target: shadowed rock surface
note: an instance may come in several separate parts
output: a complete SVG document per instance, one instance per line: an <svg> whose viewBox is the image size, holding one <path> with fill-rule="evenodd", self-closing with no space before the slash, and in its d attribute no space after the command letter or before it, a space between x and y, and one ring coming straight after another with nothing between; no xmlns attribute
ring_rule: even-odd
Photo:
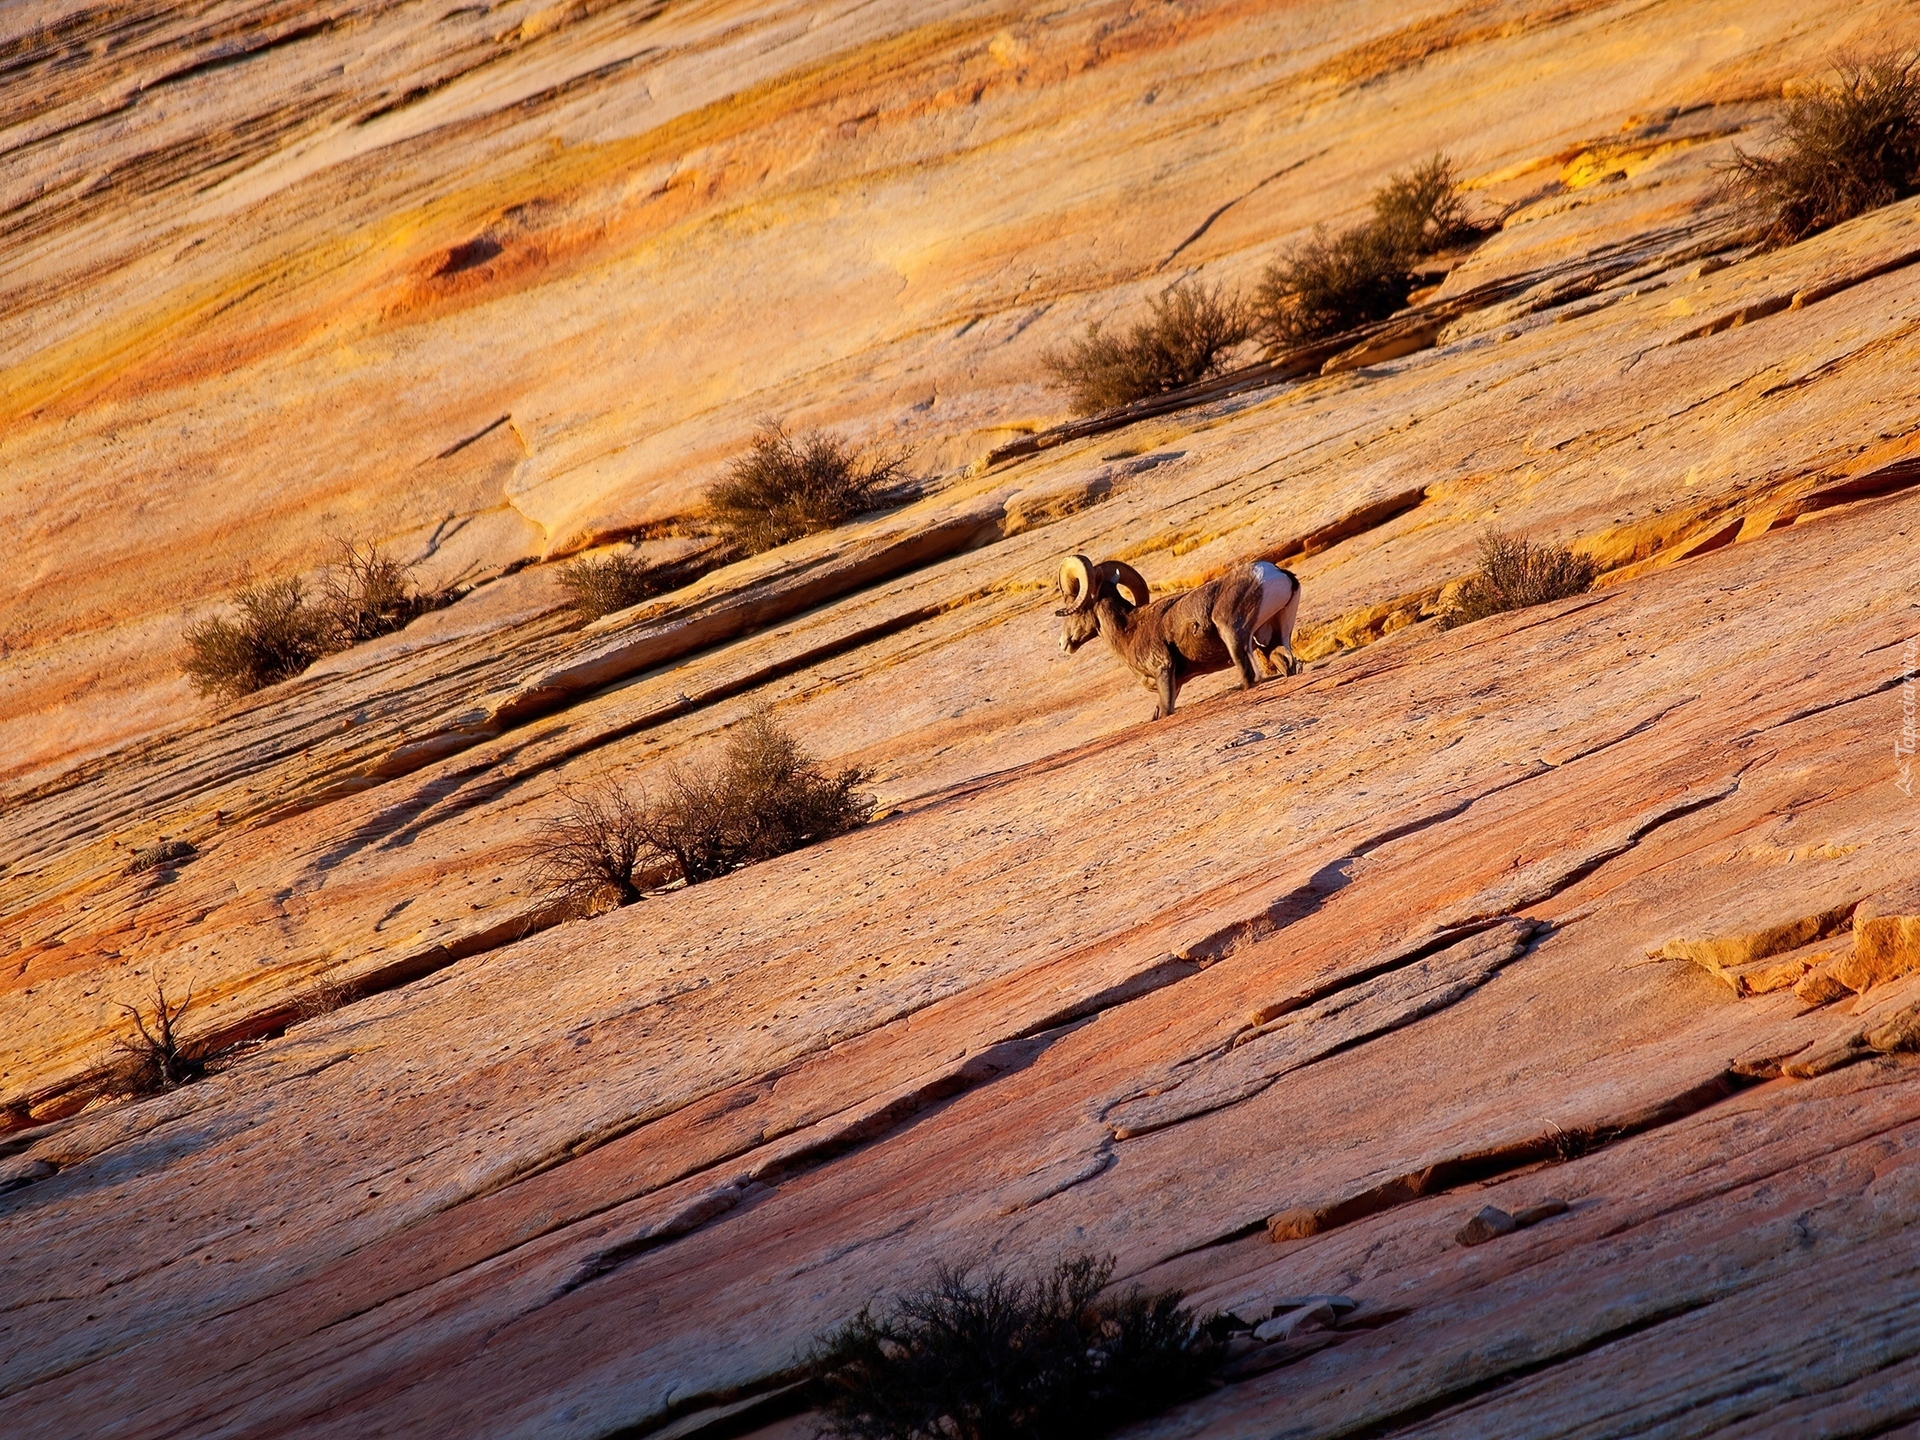
<svg viewBox="0 0 1920 1440"><path fill-rule="evenodd" d="M1920 821L1908 776L1920 491L1920 199L1764 253L1716 197L1715 166L1766 140L1784 82L1817 74L1832 48L1911 26L1900 6L1092 4L986 5L13 8L0 23L6 509L0 842L0 1429L27 1436L815 1434L793 1371L814 1335L949 1261L1113 1252L1120 1280L1184 1287L1199 1308L1267 1315L1282 1297L1351 1298L1236 1361L1229 1383L1131 1435L1895 1435L1919 1425ZM1156 413L1068 428L1039 356L1180 277L1246 284L1285 240L1362 214L1374 185L1443 147L1502 226L1404 314L1312 361L1260 360ZM593 919L565 921L531 892L523 848L575 788L613 779L645 787L767 705L825 761L874 767L882 814L863 830ZM699 494L767 413L916 445L919 495L580 627L548 561L627 535L669 559L699 553ZM1246 692L1204 677L1169 721L1104 648L1058 654L1051 576L1073 552L1126 559L1163 593L1260 556L1300 575L1305 673ZM238 576L298 574L348 529L477 588L456 604L233 705L199 702L177 674L178 637ZM1572 546L1602 571L1592 593L1442 631L1433 622L1491 525ZM97 1099L125 1014L158 973L194 999L179 1025L213 1073L143 1100ZM1467 1247L1454 1238L1485 1207L1529 1221Z"/></svg>

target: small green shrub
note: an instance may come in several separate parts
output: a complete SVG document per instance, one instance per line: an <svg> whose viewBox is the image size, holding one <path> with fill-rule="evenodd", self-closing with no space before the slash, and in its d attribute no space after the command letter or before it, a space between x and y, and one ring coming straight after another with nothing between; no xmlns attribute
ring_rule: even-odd
<svg viewBox="0 0 1920 1440"><path fill-rule="evenodd" d="M778 424L768 423L756 434L747 453L734 461L723 478L708 491L707 502L715 526L730 543L748 554L758 553L800 537L837 526L853 516L881 505L886 490L906 480L906 453L863 450L829 433L814 431L795 438Z"/></svg>
<svg viewBox="0 0 1920 1440"><path fill-rule="evenodd" d="M560 571L559 582L569 592L574 609L586 619L591 620L635 605L659 592L661 585L651 569L634 554L618 554L601 557L582 557L571 562Z"/></svg>
<svg viewBox="0 0 1920 1440"><path fill-rule="evenodd" d="M296 578L244 586L232 597L237 619L214 617L188 629L182 667L202 695L241 696L297 675L326 653L328 627L325 616L306 602L304 588Z"/></svg>
<svg viewBox="0 0 1920 1440"><path fill-rule="evenodd" d="M1246 305L1236 296L1204 285L1182 283L1149 300L1150 317L1135 323L1123 336L1106 333L1098 323L1089 326L1085 337L1062 352L1048 356L1045 363L1058 386L1067 390L1076 413L1090 414L1179 389L1219 373L1227 353L1250 337L1253 323Z"/></svg>
<svg viewBox="0 0 1920 1440"><path fill-rule="evenodd" d="M122 1003L119 1007L132 1021L134 1033L114 1040L118 1061L113 1067L106 1087L111 1093L123 1095L146 1095L172 1089L200 1077L205 1071L204 1059L186 1053L173 1029L192 1001L192 986L177 1004L170 1003L157 971L154 977L154 1012L150 1022L137 1006Z"/></svg>
<svg viewBox="0 0 1920 1440"><path fill-rule="evenodd" d="M323 657L404 627L420 615L453 602L454 590L418 591L407 580L411 568L384 554L377 545L341 541L335 561L322 572L318 601L310 602L299 579L290 579L245 585L231 599L237 618L214 617L188 629L182 668L202 695L242 696L297 675Z"/></svg>
<svg viewBox="0 0 1920 1440"><path fill-rule="evenodd" d="M1790 101L1782 119L1779 151L1769 155L1751 155L1737 149L1723 176L1732 199L1765 229L1766 239L1776 246L1790 243L1914 192L1920 185L1920 57L1885 53L1868 57L1840 56L1835 80Z"/></svg>
<svg viewBox="0 0 1920 1440"><path fill-rule="evenodd" d="M1310 343L1389 316L1405 305L1413 283L1409 268L1419 259L1478 237L1484 231L1469 218L1452 160L1438 154L1407 173L1393 176L1373 197L1373 219L1333 235L1322 229L1288 249L1265 273L1252 301L1255 328L1270 346L1280 347Z"/></svg>
<svg viewBox="0 0 1920 1440"><path fill-rule="evenodd" d="M816 1345L814 1363L829 1397L827 1409L837 1433L860 1440L1088 1440L1198 1393L1218 1358L1213 1343L1174 1293L1099 1298L1112 1272L1112 1261L1083 1257L1064 1260L1045 1278L1023 1283L1001 1270L981 1276L942 1266L930 1285L898 1299L884 1316L867 1309Z"/></svg>
<svg viewBox="0 0 1920 1440"><path fill-rule="evenodd" d="M612 782L571 796L563 813L547 823L525 850L538 891L579 913L640 900L649 874L671 875L691 885L859 827L872 817L874 800L858 791L872 773L852 766L829 776L791 734L762 712L747 719L733 732L718 767L668 766L658 795L638 797Z"/></svg>
<svg viewBox="0 0 1920 1440"><path fill-rule="evenodd" d="M1443 630L1486 617L1580 594L1589 588L1596 574L1593 563L1560 546L1536 545L1526 539L1497 531L1490 531L1484 536L1478 570L1467 580L1438 619Z"/></svg>

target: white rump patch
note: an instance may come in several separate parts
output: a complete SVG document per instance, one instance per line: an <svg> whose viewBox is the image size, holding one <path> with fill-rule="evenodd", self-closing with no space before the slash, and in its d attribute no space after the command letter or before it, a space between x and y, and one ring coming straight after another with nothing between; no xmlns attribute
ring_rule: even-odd
<svg viewBox="0 0 1920 1440"><path fill-rule="evenodd" d="M1261 594L1256 631L1266 631L1269 624L1285 607L1295 594L1296 588L1288 573L1270 562L1260 561L1253 564L1252 569L1261 586Z"/></svg>

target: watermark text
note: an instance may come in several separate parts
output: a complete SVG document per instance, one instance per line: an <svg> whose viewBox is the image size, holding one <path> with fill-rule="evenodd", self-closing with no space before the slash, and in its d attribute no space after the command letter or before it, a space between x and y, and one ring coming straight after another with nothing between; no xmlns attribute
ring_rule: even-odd
<svg viewBox="0 0 1920 1440"><path fill-rule="evenodd" d="M1920 658L1920 637L1908 639L1902 650L1901 684L1899 688L1901 721L1894 743L1896 770L1895 786L1910 799L1914 795L1913 759L1916 749L1916 663Z"/></svg>

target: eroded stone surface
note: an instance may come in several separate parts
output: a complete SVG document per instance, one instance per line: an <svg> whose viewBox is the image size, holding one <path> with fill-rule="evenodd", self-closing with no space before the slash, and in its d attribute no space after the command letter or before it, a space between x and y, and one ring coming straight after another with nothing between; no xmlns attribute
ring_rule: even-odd
<svg viewBox="0 0 1920 1440"><path fill-rule="evenodd" d="M814 1335L947 1259L1039 1266L1084 1248L1223 1310L1351 1294L1339 1327L1250 1353L1234 1384L1139 1433L1460 1433L1881 1432L1913 1421L1913 974L1816 1011L1749 968L1898 953L1920 814L1894 783L1902 647L1912 639L1920 200L1755 256L1712 200L1714 166L1761 137L1781 82L1895 14L1696 4L1462 10L1088 5L1044 16L971 6L458 8L444 21L370 10L288 39L273 16L167 17L96 51L70 90L39 68L5 309L15 550L36 558L9 605L3 904L0 1426L24 1435L600 1435L765 1419ZM1183 275L1246 281L1287 236L1361 210L1382 173L1445 144L1507 223L1432 298L1512 284L1397 356L1239 394L968 472L991 445L1060 417L1035 365L1042 349ZM858 833L597 919L557 924L515 857L573 785L651 779L765 704L831 761L874 766L883 817ZM582 629L535 557L676 516L760 412L927 439L928 494ZM331 516L493 577L454 607L235 706L200 706L167 671L164 643L239 567L297 570ZM1062 551L1124 557L1166 589L1255 555L1282 555L1304 582L1307 672L1244 694L1204 679L1166 722L1108 654L1058 655L1048 582ZM190 1038L255 1041L210 1078L162 1096L82 1110L121 1013L156 970L195 989ZM1426 622L1492 522L1575 543L1608 568L1594 593L1442 633ZM1551 1196L1568 1212L1470 1250L1451 1243L1463 1213ZM150 189L87 188L84 165L133 166ZM269 458L284 487L268 514L242 481ZM1726 983L1666 941L1723 942ZM263 133L230 107L305 97ZM107 149L87 105L132 96ZM153 157L213 154L221 174L175 174ZM128 873L164 837L194 859Z"/></svg>
<svg viewBox="0 0 1920 1440"><path fill-rule="evenodd" d="M1851 954L1834 966L1834 977L1858 992L1896 980L1920 967L1920 881L1910 881L1891 890L1866 898L1853 914L1854 943Z"/></svg>

